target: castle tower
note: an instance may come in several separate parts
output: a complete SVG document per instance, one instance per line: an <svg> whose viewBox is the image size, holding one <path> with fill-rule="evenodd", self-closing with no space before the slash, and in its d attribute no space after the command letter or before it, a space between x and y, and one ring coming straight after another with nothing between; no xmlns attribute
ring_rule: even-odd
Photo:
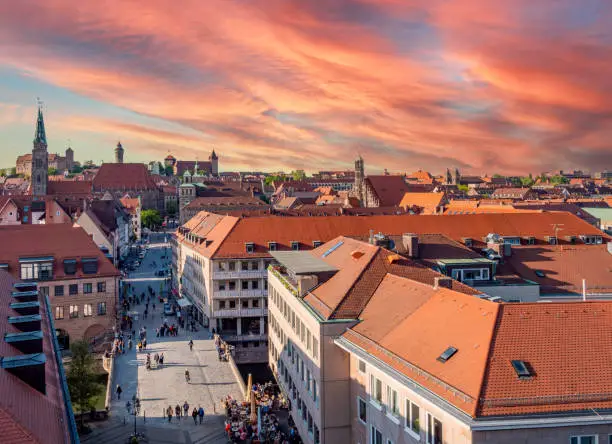
<svg viewBox="0 0 612 444"><path fill-rule="evenodd" d="M33 139L32 159L31 190L33 196L41 197L47 195L48 165L48 158L46 134L42 109L39 103L37 122L34 141Z"/></svg>
<svg viewBox="0 0 612 444"><path fill-rule="evenodd" d="M71 147L68 147L65 152L66 165L66 169L68 173L72 172L72 170L74 166L74 152Z"/></svg>
<svg viewBox="0 0 612 444"><path fill-rule="evenodd" d="M124 149L121 144L122 143L118 142L116 147L114 151L115 151L115 163L123 163L124 153Z"/></svg>
<svg viewBox="0 0 612 444"><path fill-rule="evenodd" d="M218 157L213 149L212 153L209 157L209 159L211 163L211 174L214 176L218 176Z"/></svg>
<svg viewBox="0 0 612 444"><path fill-rule="evenodd" d="M355 173L354 194L359 200L363 202L364 198L363 181L364 183L364 160L360 155L355 162Z"/></svg>

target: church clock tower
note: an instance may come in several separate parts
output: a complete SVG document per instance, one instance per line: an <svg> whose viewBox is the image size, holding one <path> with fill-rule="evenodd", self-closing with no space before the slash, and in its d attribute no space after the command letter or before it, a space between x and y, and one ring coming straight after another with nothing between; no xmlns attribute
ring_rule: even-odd
<svg viewBox="0 0 612 444"><path fill-rule="evenodd" d="M42 109L42 106L39 102L37 122L34 141L33 140L32 159L31 190L32 195L38 197L46 196L47 192L48 168L48 158L46 134Z"/></svg>

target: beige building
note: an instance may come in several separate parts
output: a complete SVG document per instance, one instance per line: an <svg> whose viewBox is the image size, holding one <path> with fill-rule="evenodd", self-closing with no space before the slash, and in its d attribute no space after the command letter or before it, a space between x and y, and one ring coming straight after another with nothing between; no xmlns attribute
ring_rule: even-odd
<svg viewBox="0 0 612 444"><path fill-rule="evenodd" d="M106 257L83 229L67 224L53 224L51 225L25 225L0 227L0 268L6 270L16 278L26 282L37 282L39 291L44 295L49 297L59 339L66 344L70 340L95 337L114 327L118 289L119 272Z"/></svg>
<svg viewBox="0 0 612 444"><path fill-rule="evenodd" d="M411 444L476 443L607 443L612 433L612 368L609 364L612 342L603 339L612 336L612 302L591 302L500 304L480 298L476 290L417 264L382 247L340 237L310 252L275 253L278 264L269 269L270 364L284 393L291 399L291 412L303 441L309 443Z"/></svg>

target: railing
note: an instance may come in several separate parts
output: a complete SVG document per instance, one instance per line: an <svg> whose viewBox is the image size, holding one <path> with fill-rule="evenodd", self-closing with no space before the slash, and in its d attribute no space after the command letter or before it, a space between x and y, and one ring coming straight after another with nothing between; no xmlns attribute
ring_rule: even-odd
<svg viewBox="0 0 612 444"><path fill-rule="evenodd" d="M234 332L219 332L222 338L227 341L244 341L267 340L268 334L254 334L249 332L238 335L236 331L235 335Z"/></svg>
<svg viewBox="0 0 612 444"><path fill-rule="evenodd" d="M214 292L213 298L223 299L243 297L262 297L266 296L266 291L262 289L248 290L241 290L235 289L237 290L218 290Z"/></svg>
<svg viewBox="0 0 612 444"><path fill-rule="evenodd" d="M252 270L244 271L240 270L228 271L223 271L215 270L213 273L213 279L244 279L265 278L267 273L266 269L260 269L258 270Z"/></svg>
<svg viewBox="0 0 612 444"><path fill-rule="evenodd" d="M237 317L260 316L267 316L268 312L267 308L244 308L224 309L214 310L214 317Z"/></svg>
<svg viewBox="0 0 612 444"><path fill-rule="evenodd" d="M297 297L298 295L297 287L297 283L293 282L288 276L281 273L281 271L273 267L268 268L272 274L283 284L283 286L295 296Z"/></svg>

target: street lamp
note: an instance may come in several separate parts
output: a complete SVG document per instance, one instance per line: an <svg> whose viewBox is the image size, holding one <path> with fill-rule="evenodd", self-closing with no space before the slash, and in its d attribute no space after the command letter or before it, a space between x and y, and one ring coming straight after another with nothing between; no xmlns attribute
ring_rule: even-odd
<svg viewBox="0 0 612 444"><path fill-rule="evenodd" d="M140 401L140 399L134 394L132 400L133 398L133 409L132 413L134 416L134 434L136 437L137 431L137 424L136 419L139 414L141 406Z"/></svg>

